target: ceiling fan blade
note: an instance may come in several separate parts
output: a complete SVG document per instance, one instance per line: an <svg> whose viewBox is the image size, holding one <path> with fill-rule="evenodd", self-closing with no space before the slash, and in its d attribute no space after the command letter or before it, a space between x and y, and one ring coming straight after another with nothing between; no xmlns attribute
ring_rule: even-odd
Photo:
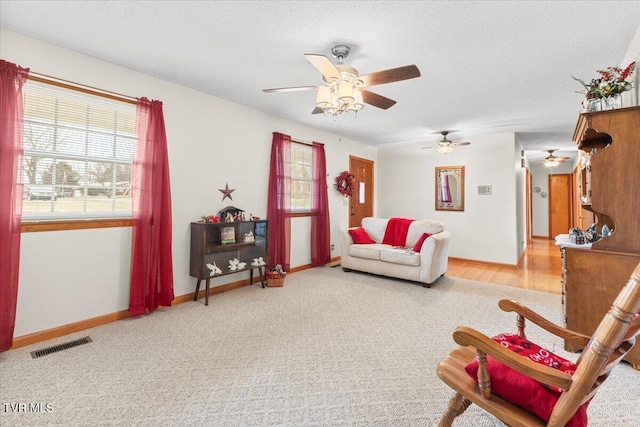
<svg viewBox="0 0 640 427"><path fill-rule="evenodd" d="M419 69L414 65L410 65L391 69L385 70L372 73L361 76L358 79L362 81L365 87L388 83L400 81L420 77L421 75Z"/></svg>
<svg viewBox="0 0 640 427"><path fill-rule="evenodd" d="M266 93L279 92L289 92L302 91L313 90L317 89L317 86L304 86L300 87L291 87L277 88L263 89L262 91Z"/></svg>
<svg viewBox="0 0 640 427"><path fill-rule="evenodd" d="M470 142L455 142L451 143L451 145L456 146L464 146L469 145L472 143Z"/></svg>
<svg viewBox="0 0 640 427"><path fill-rule="evenodd" d="M377 94L364 89L359 89L362 93L363 97L363 101L368 104L385 110L391 107L396 104L396 101Z"/></svg>
<svg viewBox="0 0 640 427"><path fill-rule="evenodd" d="M324 112L324 110L323 109L319 107L315 107L311 114L323 114Z"/></svg>
<svg viewBox="0 0 640 427"><path fill-rule="evenodd" d="M340 74L338 70L335 66L326 56L315 54L306 54L304 55L311 63L323 76L326 81L329 82L336 79L340 79Z"/></svg>

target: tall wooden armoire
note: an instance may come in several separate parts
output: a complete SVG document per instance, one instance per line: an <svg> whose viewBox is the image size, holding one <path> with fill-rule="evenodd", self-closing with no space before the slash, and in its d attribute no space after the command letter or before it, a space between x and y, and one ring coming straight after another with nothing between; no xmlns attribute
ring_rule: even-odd
<svg viewBox="0 0 640 427"><path fill-rule="evenodd" d="M590 185L581 187L588 194L580 194L583 207L595 214L598 231L606 224L613 231L612 235L593 243L590 249L563 246L563 301L565 316L565 326L569 329L591 336L601 320L609 309L620 290L627 282L634 268L640 261L640 106L599 112L584 113L580 115L573 137L579 148L590 155L590 167L583 171L583 180ZM625 358L636 368L640 370L640 346L636 346ZM565 341L565 348L570 351L580 350Z"/></svg>

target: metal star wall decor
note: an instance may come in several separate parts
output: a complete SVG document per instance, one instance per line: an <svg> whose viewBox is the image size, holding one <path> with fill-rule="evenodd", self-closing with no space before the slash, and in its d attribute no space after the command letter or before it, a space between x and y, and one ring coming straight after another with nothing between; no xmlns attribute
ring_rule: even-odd
<svg viewBox="0 0 640 427"><path fill-rule="evenodd" d="M229 189L228 183L226 183L225 189L219 189L219 191L223 193L223 196L222 201L224 201L227 197L231 200L233 200L231 196L231 193L236 190L234 189Z"/></svg>

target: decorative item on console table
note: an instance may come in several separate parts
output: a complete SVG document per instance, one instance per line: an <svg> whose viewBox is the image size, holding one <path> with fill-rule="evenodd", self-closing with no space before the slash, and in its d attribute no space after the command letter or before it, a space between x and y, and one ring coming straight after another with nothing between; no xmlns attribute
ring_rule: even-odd
<svg viewBox="0 0 640 427"><path fill-rule="evenodd" d="M217 215L220 219L221 222L225 222L244 221L245 219L244 211L240 209L233 206L227 206L218 212Z"/></svg>

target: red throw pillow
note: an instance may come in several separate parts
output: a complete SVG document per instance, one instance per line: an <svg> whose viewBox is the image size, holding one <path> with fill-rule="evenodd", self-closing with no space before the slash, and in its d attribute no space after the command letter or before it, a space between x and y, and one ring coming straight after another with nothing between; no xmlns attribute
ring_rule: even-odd
<svg viewBox="0 0 640 427"><path fill-rule="evenodd" d="M487 370L490 376L491 384L491 392L520 407L533 413L544 420L548 421L552 411L563 390L556 387L543 384L532 379L510 368L488 355L487 356ZM503 334L492 338L497 342L522 356L538 363L558 369L569 374L573 374L576 368L575 364L515 334ZM568 427L583 427L587 425L587 407L590 400L578 408L576 412L566 425ZM475 359L465 367L466 372L477 382L478 361Z"/></svg>
<svg viewBox="0 0 640 427"><path fill-rule="evenodd" d="M421 248L425 240L433 234L429 233L426 233L426 232L422 234L422 235L416 242L413 247L413 251L416 252L420 252L421 250Z"/></svg>
<svg viewBox="0 0 640 427"><path fill-rule="evenodd" d="M376 242L372 239L370 237L367 233L363 227L360 227L356 229L348 229L349 233L356 244L372 244Z"/></svg>

